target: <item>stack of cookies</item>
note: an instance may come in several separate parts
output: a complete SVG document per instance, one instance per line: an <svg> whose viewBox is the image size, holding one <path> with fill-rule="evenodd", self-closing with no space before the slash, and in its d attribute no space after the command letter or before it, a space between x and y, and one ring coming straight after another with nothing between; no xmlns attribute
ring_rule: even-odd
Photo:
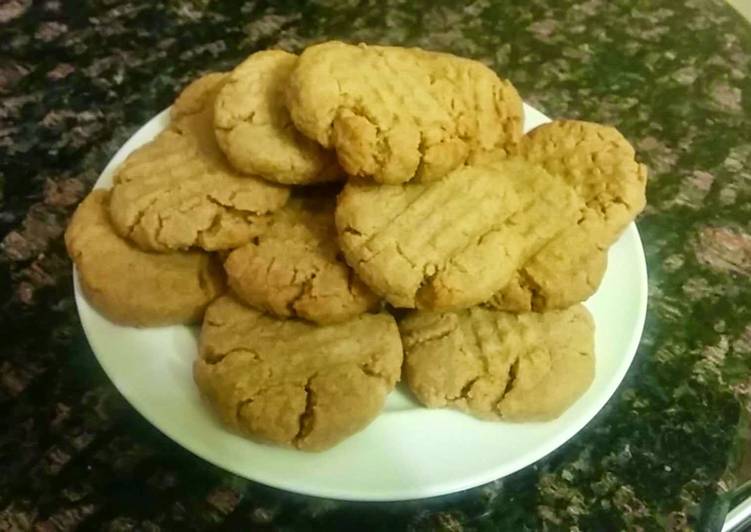
<svg viewBox="0 0 751 532"><path fill-rule="evenodd" d="M578 121L556 121L522 135L522 101L513 86L477 61L422 50L328 42L307 48L300 56L275 50L254 53L230 73L209 73L185 88L172 106L170 127L136 151L117 169L112 190L94 190L78 208L65 235L85 296L100 312L119 324L143 327L203 321L194 377L202 396L225 425L249 437L308 450L326 449L365 427L377 414L401 377L418 401L429 407L453 406L486 419L517 421L554 419L586 391L594 375L593 320L580 303L595 292L604 274L608 248L645 205L646 172L628 142L614 128Z"/></svg>

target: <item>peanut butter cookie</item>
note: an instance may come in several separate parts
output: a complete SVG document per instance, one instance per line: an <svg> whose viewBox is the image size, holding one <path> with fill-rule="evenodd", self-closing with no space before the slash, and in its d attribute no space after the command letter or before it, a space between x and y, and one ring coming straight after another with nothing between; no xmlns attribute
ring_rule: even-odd
<svg viewBox="0 0 751 532"><path fill-rule="evenodd" d="M397 184L416 178L426 181L438 179L464 163L472 153L515 143L522 135L522 102L514 87L479 62L442 53L386 46L349 45L339 42L328 42L307 48L301 55L288 83L287 106L297 129L326 148L335 148L340 165L351 175L371 177L379 183Z"/></svg>
<svg viewBox="0 0 751 532"><path fill-rule="evenodd" d="M195 80L182 90L171 107L169 129L197 140L203 155L219 165L226 164L226 159L217 142L213 132L214 110L214 103L220 90L227 82L229 75L223 72L207 73Z"/></svg>
<svg viewBox="0 0 751 532"><path fill-rule="evenodd" d="M224 75L211 74L190 85L178 98L172 112L173 124L152 141L133 152L116 171L110 204L112 223L120 235L130 239L143 249L162 252L193 247L214 250L238 247L250 240L267 221L266 214L283 206L289 195L288 189L255 177L243 175L231 168L216 145L210 124L214 97Z"/></svg>
<svg viewBox="0 0 751 532"><path fill-rule="evenodd" d="M285 207L275 212L268 228L246 245L231 252L224 264L230 286L241 301L281 317L300 317L319 323L332 323L345 321L377 306L379 300L357 277L341 256L337 242L334 221L335 197L331 191L307 192L304 196L292 197Z"/></svg>
<svg viewBox="0 0 751 532"><path fill-rule="evenodd" d="M206 307L223 289L221 266L208 254L203 252L169 253L164 254L145 252L118 236L110 224L107 207L109 192L101 189L92 191L76 210L65 233L65 241L68 253L78 270L80 284L89 302L100 312L116 323L143 327L194 322L200 320Z"/></svg>
<svg viewBox="0 0 751 532"><path fill-rule="evenodd" d="M318 326L297 320L280 320L244 306L231 297L224 296L215 301L207 310L200 338L200 357L194 364L194 376L201 393L225 425L247 436L305 450L321 450L332 446L368 425L380 411L388 394L399 379L402 360L402 348L396 323L389 314L365 314L338 325Z"/></svg>
<svg viewBox="0 0 751 532"><path fill-rule="evenodd" d="M405 352L404 378L407 384L418 399L428 407L452 406L484 418L513 421L546 420L557 417L587 390L594 377L594 323L585 307L578 305L565 310L542 313L512 314L480 307L475 307L454 313L413 312L399 323Z"/></svg>
<svg viewBox="0 0 751 532"><path fill-rule="evenodd" d="M304 184L338 180L345 175L336 162L335 152L327 150L298 132L293 125L284 103L284 93L290 75L298 60L296 55L279 50L268 50L255 53L234 69L217 97L214 123L216 136L220 145L234 167L246 173L260 176L271 181L287 184Z"/></svg>
<svg viewBox="0 0 751 532"><path fill-rule="evenodd" d="M490 304L496 308L513 311L541 310L566 307L586 299L594 293L599 285L606 269L607 251L623 230L645 206L646 166L636 161L634 149L616 129L598 124L578 121L556 121L541 126L528 133L520 142L515 153L529 161L542 166L554 175L560 176L575 189L584 202L577 224L571 225L544 247L520 269L509 284L491 299Z"/></svg>
<svg viewBox="0 0 751 532"><path fill-rule="evenodd" d="M342 249L347 261L369 287L396 307L432 309L453 309L467 307L484 301L508 282L519 267L567 226L575 223L581 207L579 198L569 185L537 166L520 160L507 160L488 165L466 166L454 171L438 182L383 186L349 182L339 196L335 219Z"/></svg>

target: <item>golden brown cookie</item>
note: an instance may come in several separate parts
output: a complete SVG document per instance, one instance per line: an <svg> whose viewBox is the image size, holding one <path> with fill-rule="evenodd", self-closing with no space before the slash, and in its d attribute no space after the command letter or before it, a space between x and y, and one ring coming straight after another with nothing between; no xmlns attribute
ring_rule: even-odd
<svg viewBox="0 0 751 532"><path fill-rule="evenodd" d="M223 289L221 266L207 253L195 252L160 254L144 252L117 235L109 222L107 204L110 192L101 189L92 191L78 207L66 230L65 241L69 255L77 267L80 284L89 302L100 312L116 323L143 327L195 322L200 320L205 308Z"/></svg>
<svg viewBox="0 0 751 532"><path fill-rule="evenodd" d="M299 133L294 127L284 103L284 93L290 75L298 60L296 55L279 50L268 50L255 53L234 69L216 99L214 123L217 140L234 167L243 172L261 176L270 181L287 184L304 184L338 180L344 175L336 160L335 154Z"/></svg>
<svg viewBox="0 0 751 532"><path fill-rule="evenodd" d="M391 187L348 182L339 196L335 219L342 249L347 261L369 287L396 307L432 309L457 309L480 303L509 282L515 271L545 244L568 225L575 223L580 207L580 201L571 187L540 168L520 160L507 160L488 165L466 166L454 171L441 180L433 183L410 183Z"/></svg>
<svg viewBox="0 0 751 532"><path fill-rule="evenodd" d="M418 399L428 407L452 406L484 418L514 421L547 420L559 416L586 391L594 378L594 322L585 307L578 305L565 310L542 313L513 314L479 307L475 307L454 313L413 312L399 323L405 352L404 375L406 383Z"/></svg>
<svg viewBox="0 0 751 532"><path fill-rule="evenodd" d="M240 174L230 167L217 147L210 132L210 117L216 86L224 78L210 74L209 79L201 78L188 87L178 99L173 113L174 121L170 128L162 132L152 141L133 152L116 171L110 204L112 223L120 235L130 239L144 250L166 251L196 247L211 250L234 248L248 242L268 220L266 214L283 206L289 195L288 189L257 178Z"/></svg>
<svg viewBox="0 0 751 532"><path fill-rule="evenodd" d="M215 113L215 102L220 91L225 85L229 78L229 74L224 72L207 73L193 81L181 91L171 107L169 129L188 137L196 139L202 156L209 158L217 166L228 168L226 157L218 145L213 126Z"/></svg>
<svg viewBox="0 0 751 532"><path fill-rule="evenodd" d="M586 208L581 211L579 222L564 230L518 270L507 285L493 296L488 302L492 307L513 312L541 311L564 308L587 299L597 290L605 273L607 265L607 251L612 239L612 232L607 230L602 220L595 211Z"/></svg>
<svg viewBox="0 0 751 532"><path fill-rule="evenodd" d="M225 425L251 437L305 450L321 450L332 446L367 426L380 411L388 394L399 380L402 357L402 348L396 323L389 314L365 314L338 325L318 326L300 320L279 320L243 305L231 297L224 296L215 301L207 310L200 338L200 358L194 363L194 376L201 393Z"/></svg>
<svg viewBox="0 0 751 532"><path fill-rule="evenodd" d="M577 224L569 227L539 251L489 303L496 308L513 311L541 310L566 307L585 300L595 292L605 272L608 248L645 205L646 167L635 160L635 152L626 139L614 128L592 123L575 121L556 121L541 126L528 133L517 146L516 154L547 169L550 173L560 176L576 190L585 203Z"/></svg>
<svg viewBox="0 0 751 532"><path fill-rule="evenodd" d="M335 148L340 165L352 176L370 176L379 183L397 184L416 178L426 181L438 179L464 163L473 152L487 150L516 142L522 133L522 102L514 87L481 63L447 54L395 47L350 45L339 42L328 42L307 48L302 54L289 80L287 92L287 106L295 126L304 134L327 148Z"/></svg>
<svg viewBox="0 0 751 532"><path fill-rule="evenodd" d="M334 221L335 196L330 190L291 198L285 207L275 212L268 228L246 245L231 252L224 264L230 287L243 302L281 317L300 317L319 323L343 322L378 306L379 300L357 277L341 256L337 242Z"/></svg>

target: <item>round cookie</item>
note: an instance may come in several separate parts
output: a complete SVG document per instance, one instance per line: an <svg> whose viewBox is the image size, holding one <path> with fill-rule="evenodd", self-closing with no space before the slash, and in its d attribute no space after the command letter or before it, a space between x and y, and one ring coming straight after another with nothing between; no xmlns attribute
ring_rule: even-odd
<svg viewBox="0 0 751 532"><path fill-rule="evenodd" d="M556 121L541 126L528 133L517 146L516 154L562 178L577 190L585 204L577 223L569 227L543 248L522 267L512 281L488 302L496 308L512 311L542 310L567 307L586 299L594 293L599 285L606 269L607 251L628 223L632 221L645 206L646 167L635 160L635 152L626 139L614 128L592 123L576 121Z"/></svg>
<svg viewBox="0 0 751 532"><path fill-rule="evenodd" d="M280 320L243 305L230 296L218 298L207 310L200 337L200 356L194 365L194 378L203 396L225 425L247 436L305 450L324 450L362 429L374 419L380 411L388 394L399 379L402 360L402 348L396 323L388 313L364 314L342 324L319 326L297 320Z"/></svg>
<svg viewBox="0 0 751 532"><path fill-rule="evenodd" d="M301 197L292 197L285 207L275 212L268 227L248 244L231 252L224 263L230 287L242 302L284 318L299 317L319 323L332 323L344 321L376 307L380 301L357 277L341 256L337 242L334 221L335 198L333 194L317 193Z"/></svg>
<svg viewBox="0 0 751 532"><path fill-rule="evenodd" d="M328 42L308 47L302 54L289 80L286 96L287 106L297 129L326 148L335 148L339 162L349 175L369 177L380 183L399 184L415 178L425 181L436 180L463 164L476 151L483 151L515 143L522 135L523 112L521 99L513 86L481 63L449 54L386 46L351 45L338 42Z"/></svg>
<svg viewBox="0 0 751 532"><path fill-rule="evenodd" d="M267 214L283 206L289 195L288 189L261 179L241 174L230 167L217 147L209 126L202 126L210 116L216 85L222 83L223 77L213 74L192 83L178 99L173 114L175 122L152 141L133 152L116 171L110 204L111 221L119 234L134 241L142 249L162 252L193 247L216 250L238 247L250 240L267 221Z"/></svg>
<svg viewBox="0 0 751 532"><path fill-rule="evenodd" d="M296 55L279 50L268 50L254 53L234 69L216 99L214 123L216 137L221 147L234 167L244 172L261 176L268 180L285 184L305 184L339 180L344 176L336 161L335 153L326 150L297 131L294 127L284 103L284 92L290 75L298 60Z"/></svg>
<svg viewBox="0 0 751 532"><path fill-rule="evenodd" d="M170 109L170 129L183 135L197 139L201 154L211 159L214 163L227 169L232 170L227 164L227 159L220 147L215 136L213 127L215 112L215 103L217 96L229 79L229 74L224 72L216 72L203 75L195 80L183 89L173 103Z"/></svg>
<svg viewBox="0 0 751 532"><path fill-rule="evenodd" d="M585 392L594 378L594 324L588 311L581 304L565 310L542 313L512 314L477 306L454 313L413 312L401 321L399 325L405 352L403 375L408 386L420 402L429 407L452 406L483 418L515 421L548 420L559 416Z"/></svg>
<svg viewBox="0 0 751 532"><path fill-rule="evenodd" d="M197 252L161 254L142 251L116 234L108 219L107 206L109 191L93 190L78 207L65 232L65 242L69 255L77 267L80 284L89 302L100 312L116 323L143 327L196 322L202 317L205 307L224 290L221 267L209 254Z"/></svg>
<svg viewBox="0 0 751 532"><path fill-rule="evenodd" d="M396 307L432 309L452 309L463 308L485 301L508 282L517 269L545 244L567 226L575 222L581 207L580 200L570 186L536 166L520 160L506 160L487 165L465 166L432 183L411 183L395 186L379 186L350 181L339 195L335 218L341 247L347 261L369 287Z"/></svg>
<svg viewBox="0 0 751 532"><path fill-rule="evenodd" d="M526 160L541 165L552 174L561 176L577 191L590 207L599 207L610 223L620 228L628 224L636 213L640 212L645 205L646 167L636 161L634 149L625 137L615 128L591 122L571 120L560 120L541 125L527 133L518 144L515 153Z"/></svg>
<svg viewBox="0 0 751 532"><path fill-rule="evenodd" d="M507 285L493 296L488 302L492 307L513 312L541 311L566 308L589 298L598 289L607 267L607 253L612 234L594 210L585 208L578 223L561 232L518 270Z"/></svg>

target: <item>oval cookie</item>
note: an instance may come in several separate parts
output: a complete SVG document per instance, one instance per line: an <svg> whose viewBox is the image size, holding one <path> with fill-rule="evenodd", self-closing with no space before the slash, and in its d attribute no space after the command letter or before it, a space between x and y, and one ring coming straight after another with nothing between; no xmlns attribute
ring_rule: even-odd
<svg viewBox="0 0 751 532"><path fill-rule="evenodd" d="M134 151L116 171L110 204L112 223L120 235L130 239L143 249L162 252L193 247L214 250L238 247L250 240L267 220L266 214L283 206L289 195L288 189L255 177L243 175L231 168L215 144L209 123L216 85L224 78L210 74L209 80L201 78L188 87L178 99L173 113L174 121L169 129L161 133L151 142Z"/></svg>
<svg viewBox="0 0 751 532"><path fill-rule="evenodd" d="M635 160L635 152L626 139L614 128L592 123L576 121L556 121L536 128L523 138L519 144L516 153L527 160L540 165L575 188L584 202L577 224L570 226L544 247L521 268L510 283L489 301L496 308L512 311L542 310L566 307L585 300L595 292L605 272L608 248L645 205L646 167Z"/></svg>
<svg viewBox="0 0 751 532"><path fill-rule="evenodd" d="M302 54L290 78L287 93L287 105L294 124L304 134L327 148L335 148L340 165L351 175L369 177L380 183L397 184L417 178L427 181L438 179L465 162L474 151L484 151L516 142L522 133L522 102L514 87L481 63L447 54L395 47L350 45L339 42L328 42L307 48Z"/></svg>
<svg viewBox="0 0 751 532"><path fill-rule="evenodd" d="M233 166L243 172L260 176L271 181L287 184L304 184L338 180L344 175L333 152L326 150L297 131L293 125L284 103L284 93L290 75L298 60L296 55L279 50L269 50L254 53L232 71L216 99L214 123L216 138Z"/></svg>
<svg viewBox="0 0 751 532"><path fill-rule="evenodd" d="M309 194L291 198L285 207L274 213L268 227L248 244L231 252L224 263L229 285L238 297L246 303L281 317L300 317L319 323L332 323L344 321L376 307L380 300L357 277L341 256L337 242L334 221L335 196L329 191Z"/></svg>
<svg viewBox="0 0 751 532"><path fill-rule="evenodd" d="M142 251L116 234L108 219L107 206L109 191L94 189L78 207L66 230L65 241L68 253L78 269L80 284L89 302L103 314L116 323L143 327L195 322L200 319L206 306L223 290L221 266L208 254L201 252L159 254Z"/></svg>
<svg viewBox="0 0 751 532"><path fill-rule="evenodd" d="M594 324L588 311L581 304L565 310L542 313L512 314L480 307L475 307L454 313L413 312L399 323L405 352L404 377L407 385L419 400L428 407L452 406L484 418L514 421L548 420L558 416L586 391L594 378Z"/></svg>
<svg viewBox="0 0 751 532"><path fill-rule="evenodd" d="M507 160L488 165L466 166L433 183L411 183L394 186L381 186L349 182L340 194L335 219L342 249L347 261L369 287L396 307L435 309L457 309L480 303L508 283L515 271L546 243L568 225L575 223L581 204L572 188L540 168L520 160Z"/></svg>
<svg viewBox="0 0 751 532"><path fill-rule="evenodd" d="M402 357L402 348L396 323L389 314L366 314L337 325L318 326L297 320L279 320L243 305L231 297L224 296L215 301L207 310L200 338L200 356L194 365L194 378L203 396L225 425L247 436L305 450L320 450L330 447L367 426L380 411L388 394L399 380Z"/></svg>

